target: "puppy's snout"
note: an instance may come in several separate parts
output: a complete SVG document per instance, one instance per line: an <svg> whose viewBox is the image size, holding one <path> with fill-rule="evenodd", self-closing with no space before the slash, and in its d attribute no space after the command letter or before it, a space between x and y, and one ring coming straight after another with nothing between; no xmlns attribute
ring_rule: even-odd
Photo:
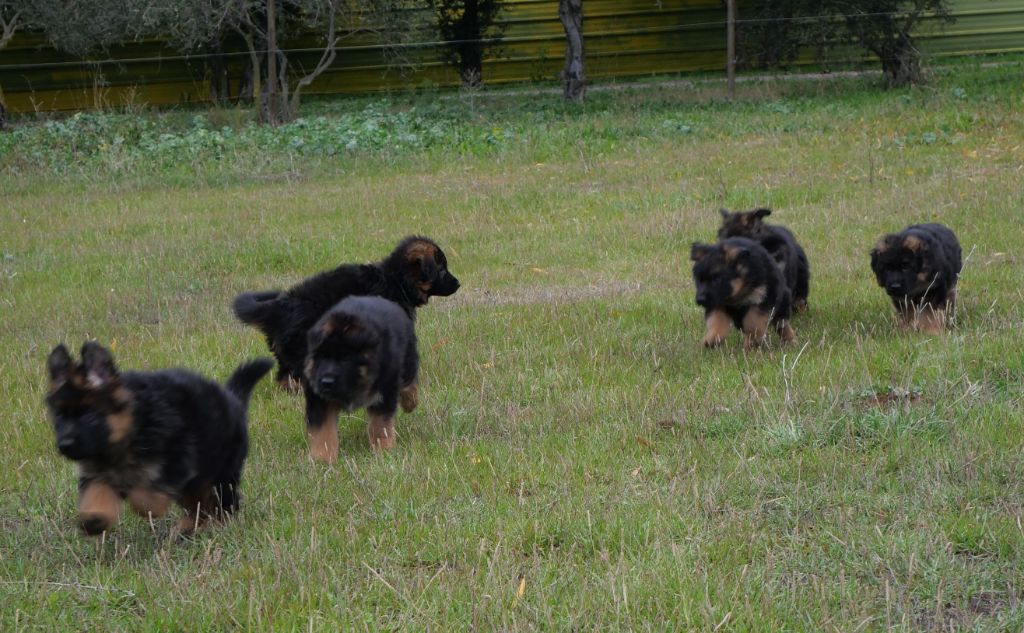
<svg viewBox="0 0 1024 633"><path fill-rule="evenodd" d="M704 305L708 300L708 294L705 292L698 292L696 295L696 301L698 305Z"/></svg>
<svg viewBox="0 0 1024 633"><path fill-rule="evenodd" d="M320 377L319 381L320 387L332 387L336 382L336 378L332 375L325 375Z"/></svg>
<svg viewBox="0 0 1024 633"><path fill-rule="evenodd" d="M59 451L64 452L70 449L74 446L74 439L70 437L65 436L58 439L57 443L57 447Z"/></svg>

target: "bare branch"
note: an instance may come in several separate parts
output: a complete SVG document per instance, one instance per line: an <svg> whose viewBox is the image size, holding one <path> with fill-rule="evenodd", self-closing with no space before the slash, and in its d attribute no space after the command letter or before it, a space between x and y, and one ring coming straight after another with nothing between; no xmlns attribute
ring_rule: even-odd
<svg viewBox="0 0 1024 633"><path fill-rule="evenodd" d="M308 86L328 68L336 59L337 46L339 39L336 34L336 22L339 0L331 0L328 19L328 27L326 37L326 46L320 59L313 71L301 78L297 83L292 94L289 108L291 116L297 116L301 92L303 88Z"/></svg>
<svg viewBox="0 0 1024 633"><path fill-rule="evenodd" d="M1 15L0 18L0 49L3 49L10 42L19 26L20 12L15 12L10 18L5 20Z"/></svg>

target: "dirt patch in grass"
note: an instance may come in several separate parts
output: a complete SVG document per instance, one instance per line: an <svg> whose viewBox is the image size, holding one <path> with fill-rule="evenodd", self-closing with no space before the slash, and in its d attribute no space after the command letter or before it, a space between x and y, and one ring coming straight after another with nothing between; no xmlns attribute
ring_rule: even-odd
<svg viewBox="0 0 1024 633"><path fill-rule="evenodd" d="M960 605L947 602L940 606L919 610L915 620L920 631L955 631L969 629L975 626L980 619L996 617L1001 613L1013 608L1019 601L1016 596L994 591L981 591L970 597L965 604Z"/></svg>
<svg viewBox="0 0 1024 633"><path fill-rule="evenodd" d="M888 407L914 404L920 402L923 397L923 393L919 389L891 388L880 390L864 395L860 401L867 407Z"/></svg>

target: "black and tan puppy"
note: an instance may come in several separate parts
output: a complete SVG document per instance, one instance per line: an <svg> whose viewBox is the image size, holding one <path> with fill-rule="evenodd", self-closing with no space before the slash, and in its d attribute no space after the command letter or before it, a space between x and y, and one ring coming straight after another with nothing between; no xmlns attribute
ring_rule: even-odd
<svg viewBox="0 0 1024 633"><path fill-rule="evenodd" d="M898 233L883 236L871 252L871 266L879 286L885 289L905 326L933 334L942 332L947 324L947 312L954 308L957 285L962 264L961 248L954 233L942 224L930 223L910 226Z"/></svg>
<svg viewBox="0 0 1024 633"><path fill-rule="evenodd" d="M730 238L713 245L693 243L691 253L696 291L696 302L705 309L706 333L702 343L708 347L718 346L724 340L733 325L744 332L744 348L749 349L764 342L770 327L774 327L783 343L794 342L796 337L789 323L791 312L790 292L779 269L767 251L755 241L744 238Z"/></svg>
<svg viewBox="0 0 1024 633"><path fill-rule="evenodd" d="M809 292L810 268L806 253L796 240L791 231L782 226L768 224L763 220L773 212L766 208L760 208L752 211L742 212L731 212L721 208L722 224L717 234L720 240L732 237L745 237L756 241L764 247L772 257L781 271L792 296L793 309L799 312L806 311Z"/></svg>
<svg viewBox="0 0 1024 633"><path fill-rule="evenodd" d="M405 311L393 302L379 297L349 297L340 302L323 316L308 332L308 352L303 375L303 384L306 400L306 415L311 457L333 464L338 454L337 417L339 412L367 407L369 440L372 450L391 449L395 443L394 421L399 402L405 412L411 412L417 405L418 356L413 323Z"/></svg>
<svg viewBox="0 0 1024 633"><path fill-rule="evenodd" d="M111 528L118 519L124 499L141 516L162 516L175 501L185 510L178 529L190 534L208 519L223 519L239 508L239 485L248 448L246 409L252 388L274 365L268 357L239 365L224 387L187 371L119 372L109 351L95 342L86 342L81 349L81 362L74 362L65 346L60 344L48 355L49 391L46 399L60 454L78 464L79 524L84 532L93 536Z"/></svg>
<svg viewBox="0 0 1024 633"><path fill-rule="evenodd" d="M415 319L415 309L426 304L431 296L448 296L456 292L460 285L458 279L448 271L446 255L436 243L426 237L412 236L402 240L390 255L381 262L361 265L349 264L316 275L285 291L248 292L237 295L233 305L234 312L240 320L261 330L278 362L277 380L282 386L291 387L300 384L307 349L306 340L307 332L327 310L346 297L359 295L383 297L397 303L411 319Z"/></svg>

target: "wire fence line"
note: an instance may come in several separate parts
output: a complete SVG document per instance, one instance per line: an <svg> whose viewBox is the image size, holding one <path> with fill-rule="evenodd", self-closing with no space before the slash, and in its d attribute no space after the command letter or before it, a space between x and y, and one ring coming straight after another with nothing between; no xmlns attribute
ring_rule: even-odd
<svg viewBox="0 0 1024 633"><path fill-rule="evenodd" d="M72 67L91 67L108 65L179 61L197 61L214 58L239 57L249 57L254 54L265 55L270 51L266 48L260 48L253 51L202 52L127 58L84 59L48 62L9 64L0 64L0 72L9 71ZM492 44L522 42L552 39L551 36L535 35L410 42L383 43L338 47L338 51L432 48L475 43L487 45ZM764 18L735 19L734 25L780 23L810 23L842 20L854 18L892 17L909 15L906 11L881 12ZM677 32L715 27L727 27L728 20L689 23L676 25L635 29L627 31L617 30L583 33L585 38L624 36ZM320 53L325 47L278 48L277 52L285 54ZM926 12L921 17L939 17L936 12Z"/></svg>

